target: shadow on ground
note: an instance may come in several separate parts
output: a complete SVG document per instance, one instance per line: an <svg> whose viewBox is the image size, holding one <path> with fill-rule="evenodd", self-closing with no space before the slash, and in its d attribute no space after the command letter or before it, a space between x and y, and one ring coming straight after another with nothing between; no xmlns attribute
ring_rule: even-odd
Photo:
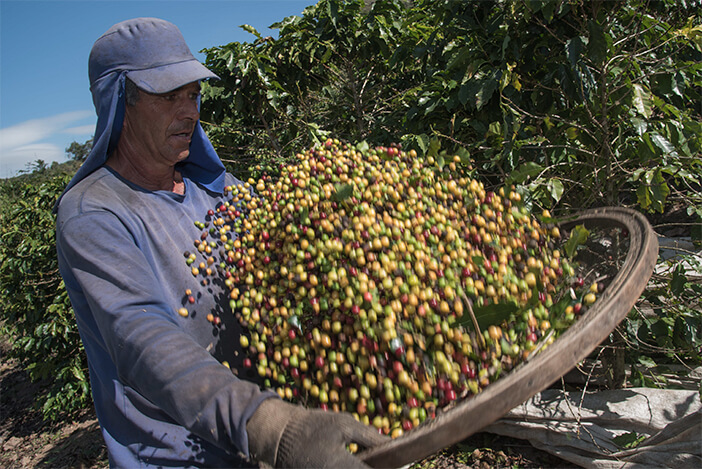
<svg viewBox="0 0 702 469"><path fill-rule="evenodd" d="M48 384L47 382L32 382L17 360L8 357L9 345L4 338L0 344L0 415L0 467L16 469L35 468L71 468L94 469L107 467L106 449L93 410L86 410L74 420L51 423L43 420L41 412L34 408L35 399Z"/></svg>

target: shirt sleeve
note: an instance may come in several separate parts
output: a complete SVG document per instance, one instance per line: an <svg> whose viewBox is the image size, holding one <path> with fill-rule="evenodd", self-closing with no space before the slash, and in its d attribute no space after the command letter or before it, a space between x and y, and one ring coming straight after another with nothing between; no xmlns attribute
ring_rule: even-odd
<svg viewBox="0 0 702 469"><path fill-rule="evenodd" d="M110 357L120 381L136 391L178 423L196 435L228 451L239 451L248 457L247 421L264 399L276 396L273 391L261 391L256 384L241 380L235 376L181 328L160 287L152 268L130 232L116 216L108 212L92 212L66 220L56 234L60 266L70 294L83 296L79 302L87 305L84 311L75 310L78 321L88 325L88 332Z"/></svg>

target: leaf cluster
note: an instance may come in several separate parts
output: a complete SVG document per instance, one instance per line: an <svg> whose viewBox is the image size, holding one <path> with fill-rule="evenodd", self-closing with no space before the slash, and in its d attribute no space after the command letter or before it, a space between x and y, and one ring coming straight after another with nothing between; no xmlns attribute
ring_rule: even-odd
<svg viewBox="0 0 702 469"><path fill-rule="evenodd" d="M669 387L666 376L674 369L682 376L686 376L693 367L702 365L702 317L699 313L702 308L702 285L700 281L702 269L699 259L692 256L684 255L658 265L667 269L655 275L645 293L640 306L632 310L626 323L620 326L619 331L626 343L627 363L631 363L632 373L632 381L634 385L657 387ZM702 382L699 390L702 394Z"/></svg>
<svg viewBox="0 0 702 469"><path fill-rule="evenodd" d="M85 357L68 296L59 273L55 247L55 218L51 209L71 176L39 177L35 176L28 181L18 179L7 181L1 186L2 194L0 210L0 300L3 305L0 315L1 331L13 342L10 355L20 360L32 380L45 382L36 403L47 419L55 420L83 409L91 402Z"/></svg>
<svg viewBox="0 0 702 469"><path fill-rule="evenodd" d="M623 2L557 1L417 1L408 6L396 0L379 0L364 8L364 1L322 0L298 16L275 23L279 38L263 37L252 26L241 26L256 38L250 43L234 43L206 50L206 64L224 79L206 85L203 97L203 119L219 151L241 170L273 155L281 159L330 135L341 139L383 144L391 140L426 153L436 141L449 152L468 151L484 181L499 184L509 179L543 207L565 211L601 205L629 205L661 213L668 202L690 204L690 215L700 216L699 190L701 167L700 71L702 66L702 26L694 14L700 2L628 0Z"/></svg>

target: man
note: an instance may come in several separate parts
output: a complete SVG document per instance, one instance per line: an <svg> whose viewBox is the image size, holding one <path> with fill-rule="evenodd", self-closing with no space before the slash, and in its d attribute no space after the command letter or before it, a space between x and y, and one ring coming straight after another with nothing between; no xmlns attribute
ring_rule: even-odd
<svg viewBox="0 0 702 469"><path fill-rule="evenodd" d="M282 401L275 393L235 376L223 361L236 365L243 357L234 350L240 330L232 315L224 312L211 285L197 285L187 317L177 313L189 298L184 292L195 283L181 253L200 233L192 222L223 201L224 186L241 183L225 171L199 123L199 80L217 78L194 58L177 28L163 19L140 18L116 24L95 42L89 60L90 83L98 119L92 151L57 203L57 246L60 268L72 303L88 359L94 401L112 467L243 467L255 461L279 467L363 467L360 460L344 449L351 441L368 448L387 440L376 431L355 421L349 414L309 410ZM210 313L221 314L222 323L206 320Z"/></svg>

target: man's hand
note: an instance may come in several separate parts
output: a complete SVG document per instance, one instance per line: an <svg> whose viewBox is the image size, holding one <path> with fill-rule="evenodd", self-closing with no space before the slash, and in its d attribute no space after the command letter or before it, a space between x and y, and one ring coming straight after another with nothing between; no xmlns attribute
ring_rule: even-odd
<svg viewBox="0 0 702 469"><path fill-rule="evenodd" d="M388 441L388 437L382 435L374 428L356 421L350 414L319 410L310 410L272 397L262 403L247 424L247 432L249 436L249 449L251 458L278 468L368 468L363 462L347 450L347 444L355 443L364 448L370 448Z"/></svg>

